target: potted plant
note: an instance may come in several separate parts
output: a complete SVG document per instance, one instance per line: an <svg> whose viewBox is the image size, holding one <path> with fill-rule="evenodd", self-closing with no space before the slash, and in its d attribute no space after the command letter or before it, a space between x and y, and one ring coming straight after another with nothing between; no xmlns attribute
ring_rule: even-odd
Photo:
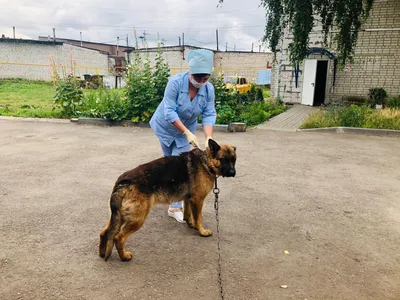
<svg viewBox="0 0 400 300"><path fill-rule="evenodd" d="M382 109L383 106L388 95L384 88L372 88L370 89L369 90L368 101L371 107L375 107L377 109Z"/></svg>

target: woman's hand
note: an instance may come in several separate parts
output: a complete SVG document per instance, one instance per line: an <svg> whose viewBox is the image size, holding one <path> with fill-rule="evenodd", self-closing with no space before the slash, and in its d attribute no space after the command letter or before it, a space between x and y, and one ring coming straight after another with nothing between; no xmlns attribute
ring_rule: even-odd
<svg viewBox="0 0 400 300"><path fill-rule="evenodd" d="M189 129L186 129L183 133L187 139L190 144L194 147L200 148L198 141L195 135L191 132L190 131Z"/></svg>

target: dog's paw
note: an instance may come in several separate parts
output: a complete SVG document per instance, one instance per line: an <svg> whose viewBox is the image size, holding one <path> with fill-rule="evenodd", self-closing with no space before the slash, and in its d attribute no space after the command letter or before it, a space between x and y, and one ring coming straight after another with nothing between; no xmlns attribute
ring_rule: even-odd
<svg viewBox="0 0 400 300"><path fill-rule="evenodd" d="M105 252L100 250L99 252L99 256L102 258L105 258Z"/></svg>
<svg viewBox="0 0 400 300"><path fill-rule="evenodd" d="M120 257L121 260L124 261L130 261L132 259L133 255L131 252L125 252L124 255L124 257Z"/></svg>
<svg viewBox="0 0 400 300"><path fill-rule="evenodd" d="M203 229L202 231L199 231L200 235L204 237L207 237L212 235L213 233L212 231L207 229Z"/></svg>

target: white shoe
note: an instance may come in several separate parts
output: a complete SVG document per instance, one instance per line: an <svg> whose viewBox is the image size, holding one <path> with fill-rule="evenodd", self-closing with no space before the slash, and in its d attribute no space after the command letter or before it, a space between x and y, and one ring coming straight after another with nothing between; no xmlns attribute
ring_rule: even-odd
<svg viewBox="0 0 400 300"><path fill-rule="evenodd" d="M170 211L168 208L168 213L169 217L170 217L174 218L177 222L182 223L186 222L183 219L183 215L182 211Z"/></svg>

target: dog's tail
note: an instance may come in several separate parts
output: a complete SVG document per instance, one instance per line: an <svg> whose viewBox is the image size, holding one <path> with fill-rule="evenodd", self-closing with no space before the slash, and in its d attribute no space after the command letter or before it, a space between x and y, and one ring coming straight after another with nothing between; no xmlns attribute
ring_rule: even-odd
<svg viewBox="0 0 400 300"><path fill-rule="evenodd" d="M113 190L110 200L111 216L109 226L106 235L107 241L105 255L104 259L107 261L111 254L114 246L114 237L119 233L122 223L120 210L122 205L122 200L125 193L121 187L122 186L116 186Z"/></svg>

